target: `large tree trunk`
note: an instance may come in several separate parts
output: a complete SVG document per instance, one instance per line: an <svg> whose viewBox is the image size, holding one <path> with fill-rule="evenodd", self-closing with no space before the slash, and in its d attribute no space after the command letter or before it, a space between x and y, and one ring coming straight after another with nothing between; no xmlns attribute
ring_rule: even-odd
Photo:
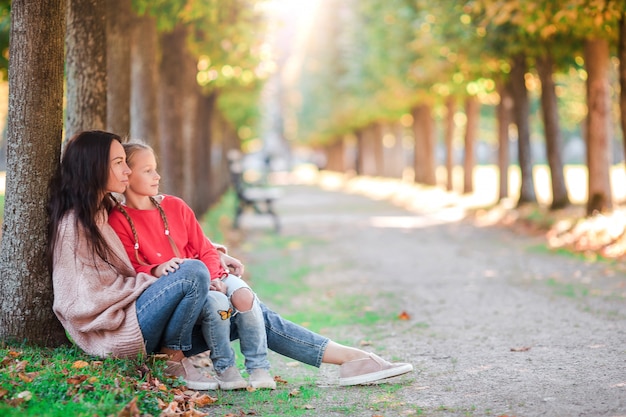
<svg viewBox="0 0 626 417"><path fill-rule="evenodd" d="M570 203L566 186L565 181L562 158L562 136L560 131L558 111L557 98L554 81L552 76L553 72L553 62L551 54L548 50L545 54L537 59L537 70L542 84L541 103L545 134L547 157L551 175L552 196L553 196L550 208L554 210L569 206Z"/></svg>
<svg viewBox="0 0 626 417"><path fill-rule="evenodd" d="M447 176L446 179L446 191L454 191L454 148L453 144L455 123L454 122L454 114L456 110L456 102L454 96L448 96L445 102L446 112L444 123L444 132L445 154L445 164Z"/></svg>
<svg viewBox="0 0 626 417"><path fill-rule="evenodd" d="M123 136L128 136L130 132L130 110L131 76L130 51L131 45L130 38L131 0L108 0L107 5L107 101L107 130Z"/></svg>
<svg viewBox="0 0 626 417"><path fill-rule="evenodd" d="M155 19L147 14L132 20L133 24L131 48L131 105L130 112L131 116L130 133L132 138L141 139L152 146L155 152L159 156L159 160L163 159L160 148L157 97L158 85L158 37Z"/></svg>
<svg viewBox="0 0 626 417"><path fill-rule="evenodd" d="M475 146L477 138L480 108L480 104L475 96L468 96L465 105L465 109L467 120L465 134L465 138L464 149L465 147L463 168L464 174L464 182L463 193L471 193L474 191L473 182L473 173L475 165Z"/></svg>
<svg viewBox="0 0 626 417"><path fill-rule="evenodd" d="M24 342L55 346L67 341L62 327L52 312L53 296L51 275L46 258L47 226L46 204L48 182L59 161L62 140L65 13L65 0L29 0L13 2L11 14L9 77L9 104L7 141L8 165L6 184L6 195L0 259L0 340Z"/></svg>
<svg viewBox="0 0 626 417"><path fill-rule="evenodd" d="M413 125L415 143L414 148L414 181L426 185L436 185L435 139L434 130L434 121L432 117L430 104L422 104L415 107L412 112L414 120Z"/></svg>
<svg viewBox="0 0 626 417"><path fill-rule="evenodd" d="M591 215L596 212L603 212L612 209L612 199L609 170L611 164L610 153L611 149L610 142L610 102L609 79L609 46L608 41L601 39L585 40L584 51L585 64L588 76L587 81L587 105L588 109L586 134L588 174L588 190L587 215Z"/></svg>
<svg viewBox="0 0 626 417"><path fill-rule="evenodd" d="M528 203L537 203L532 172L533 167L531 155L529 124L529 104L528 93L525 82L526 66L526 60L525 55L519 54L513 58L512 66L510 74L511 89L513 100L514 121L517 127L518 137L518 155L521 178L519 199L517 204L518 206Z"/></svg>
<svg viewBox="0 0 626 417"><path fill-rule="evenodd" d="M107 90L106 27L106 8L104 0L68 0L67 15L66 58L67 84L66 101L66 137L68 138L83 130L100 129L106 129L107 111Z"/></svg>
<svg viewBox="0 0 626 417"><path fill-rule="evenodd" d="M509 135L509 126L511 122L511 112L513 105L510 90L510 86L508 83L500 82L498 88L500 99L496 110L497 116L498 148L499 189L499 201L508 198L509 164L510 166L509 147L510 138Z"/></svg>
<svg viewBox="0 0 626 417"><path fill-rule="evenodd" d="M160 38L162 57L160 64L161 83L159 87L159 124L161 157L160 162L162 174L162 189L166 193L182 197L184 190L184 172L183 157L185 153L183 137L184 104L182 91L185 91L185 81L181 75L181 65L187 59L185 43L186 30L180 25L172 32L162 34Z"/></svg>

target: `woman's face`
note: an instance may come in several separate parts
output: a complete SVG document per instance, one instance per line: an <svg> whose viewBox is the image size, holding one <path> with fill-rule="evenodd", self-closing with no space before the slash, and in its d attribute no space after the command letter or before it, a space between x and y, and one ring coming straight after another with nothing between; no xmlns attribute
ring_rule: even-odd
<svg viewBox="0 0 626 417"><path fill-rule="evenodd" d="M152 151L147 149L143 149L135 152L132 156L132 175L129 176L129 186L126 192L139 196L154 196L158 194L160 177L157 171L157 165L155 157Z"/></svg>
<svg viewBox="0 0 626 417"><path fill-rule="evenodd" d="M113 140L110 148L109 173L105 191L110 192L123 193L129 185L129 176L132 172L126 162L126 155L122 145L118 140Z"/></svg>

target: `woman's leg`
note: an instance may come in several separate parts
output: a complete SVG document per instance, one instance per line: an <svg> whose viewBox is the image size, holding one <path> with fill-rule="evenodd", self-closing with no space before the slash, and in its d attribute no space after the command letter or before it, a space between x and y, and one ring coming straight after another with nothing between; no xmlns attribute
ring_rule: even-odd
<svg viewBox="0 0 626 417"><path fill-rule="evenodd" d="M136 302L137 317L145 340L147 353L151 353L158 350L171 356L164 373L174 377L182 377L189 389L205 390L216 389L220 386L218 382L201 374L185 356L182 351L190 350L192 346L192 339L193 327L206 303L209 286L210 276L206 267L201 261L187 260L176 271L160 278L143 292Z"/></svg>
<svg viewBox="0 0 626 417"><path fill-rule="evenodd" d="M344 385L351 385L364 384L404 374L413 370L413 365L406 363L391 363L386 361L374 354L333 342L326 338L285 319L261 303L261 307L264 315L268 342L268 347L275 352L307 364L318 367L323 363L340 365L340 373L339 384ZM236 337L236 332L230 335Z"/></svg>
<svg viewBox="0 0 626 417"><path fill-rule="evenodd" d="M145 340L147 353L153 353L163 347L173 350L185 351L191 349L191 339L192 329L206 301L206 295L208 291L208 271L205 265L199 261L187 260L181 264L179 269L174 272L160 278L143 292L136 301L137 318Z"/></svg>

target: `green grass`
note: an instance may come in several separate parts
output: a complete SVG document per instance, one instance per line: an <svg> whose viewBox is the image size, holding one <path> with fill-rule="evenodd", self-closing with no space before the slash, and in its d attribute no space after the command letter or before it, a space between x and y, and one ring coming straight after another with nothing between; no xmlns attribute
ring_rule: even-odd
<svg viewBox="0 0 626 417"><path fill-rule="evenodd" d="M3 346L0 351L0 416L85 416L118 414L126 404L137 397L137 405L144 414L159 415L157 397L168 402L174 395L157 389L143 389L142 386L150 374L164 381L160 363L150 364L151 373L139 377L140 371L148 369L145 362L141 360L98 359L85 354L77 348L69 347L50 349L22 346ZM86 366L78 368L73 364L83 361Z"/></svg>

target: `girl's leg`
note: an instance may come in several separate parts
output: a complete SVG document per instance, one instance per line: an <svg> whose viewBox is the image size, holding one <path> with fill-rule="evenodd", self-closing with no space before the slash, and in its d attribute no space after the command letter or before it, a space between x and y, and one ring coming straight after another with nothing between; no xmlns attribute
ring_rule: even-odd
<svg viewBox="0 0 626 417"><path fill-rule="evenodd" d="M267 357L267 338L265 329L263 313L260 306L259 301L246 282L234 275L229 275L224 281L228 288L227 295L235 311L232 320L238 330L241 352L244 356L246 369L251 375L253 369L263 369L267 370L271 367Z"/></svg>
<svg viewBox="0 0 626 417"><path fill-rule="evenodd" d="M235 364L235 359L234 352L230 344L231 312L229 314L230 304L226 296L220 292L216 291L209 291L207 301L203 307L200 317L200 322L203 336L210 351L210 355L214 368L218 374Z"/></svg>

